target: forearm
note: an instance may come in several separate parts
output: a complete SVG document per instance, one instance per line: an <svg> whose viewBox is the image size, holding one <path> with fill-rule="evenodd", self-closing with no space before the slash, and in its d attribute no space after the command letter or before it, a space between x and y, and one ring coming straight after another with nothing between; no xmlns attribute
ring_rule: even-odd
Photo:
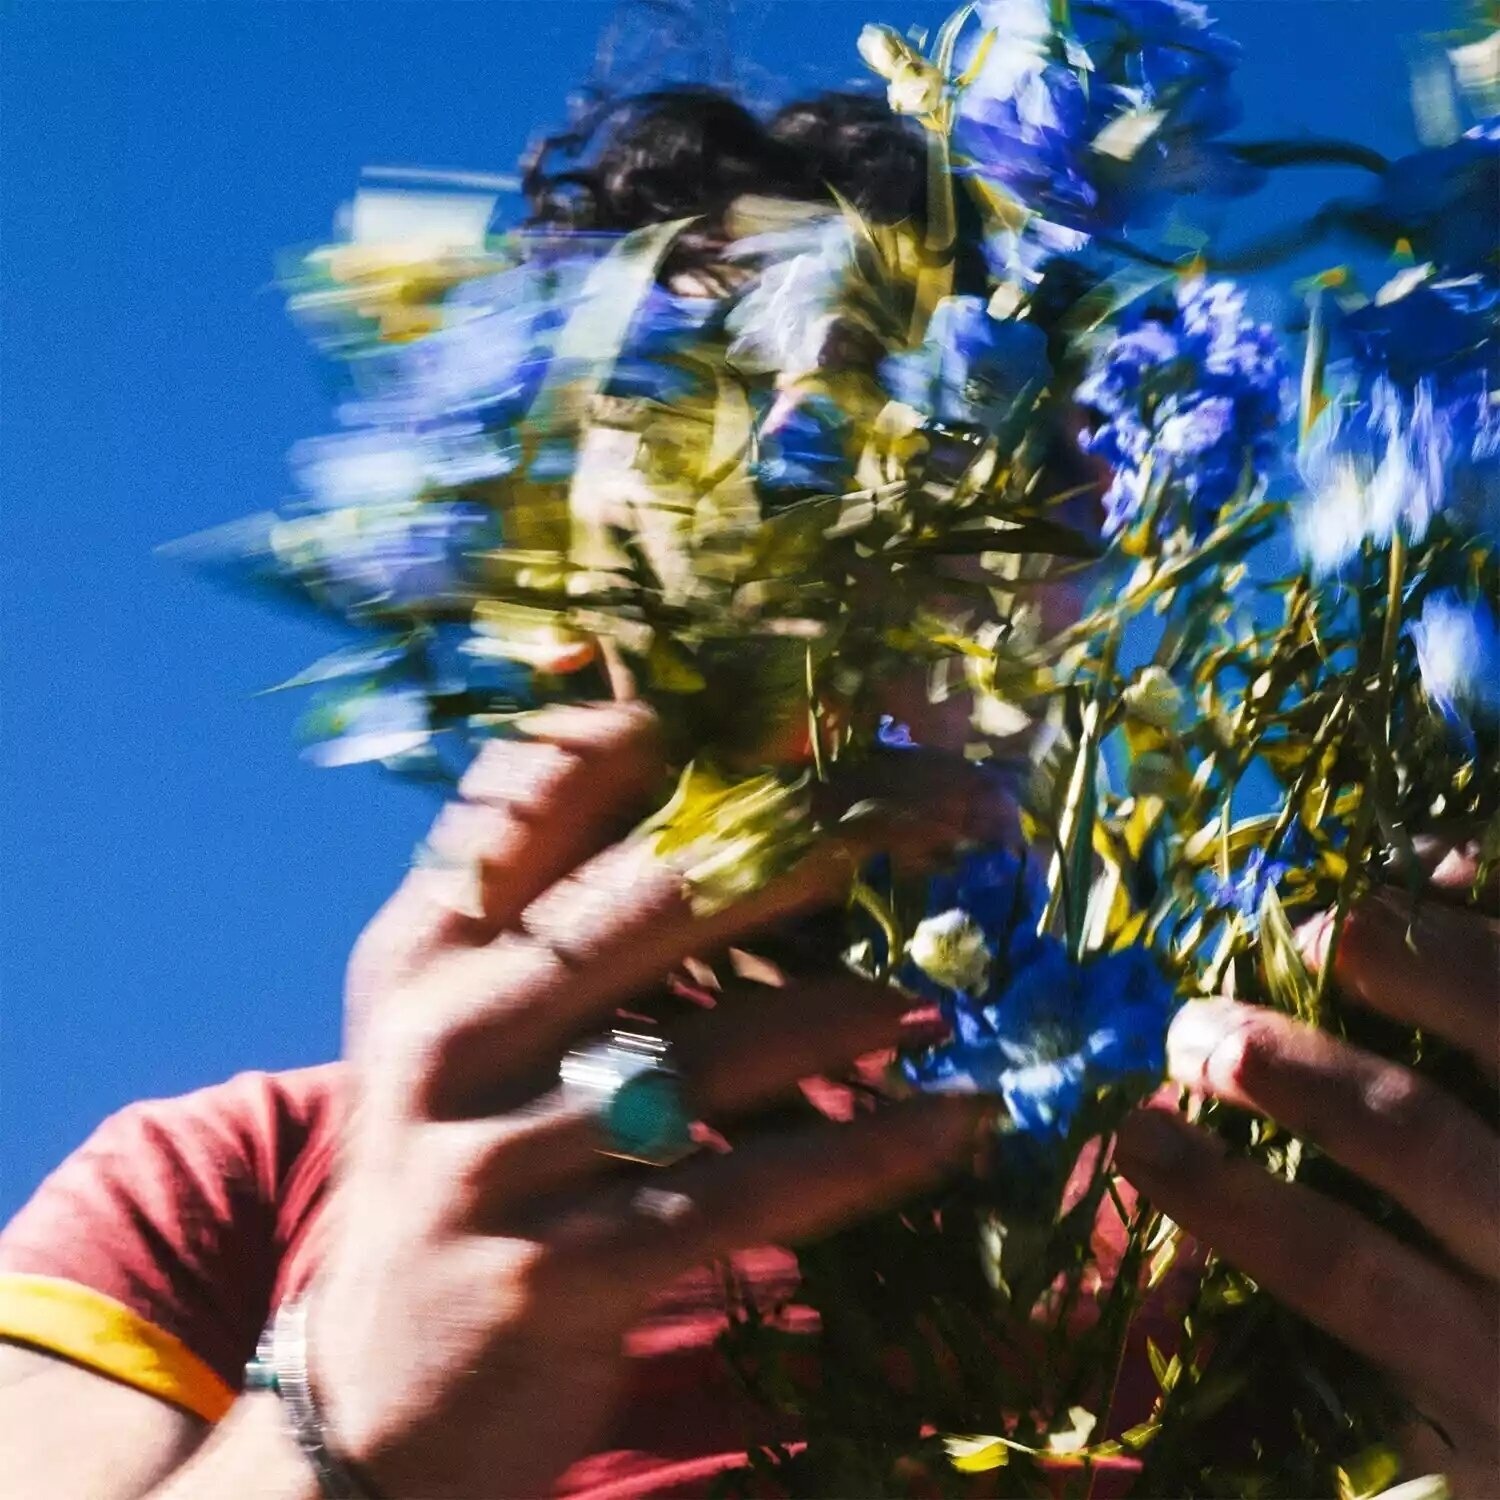
<svg viewBox="0 0 1500 1500"><path fill-rule="evenodd" d="M312 1469L292 1437L278 1399L271 1395L260 1393L242 1396L195 1456L164 1483L151 1491L143 1500L220 1500L230 1495L250 1500L319 1500L319 1487Z"/></svg>

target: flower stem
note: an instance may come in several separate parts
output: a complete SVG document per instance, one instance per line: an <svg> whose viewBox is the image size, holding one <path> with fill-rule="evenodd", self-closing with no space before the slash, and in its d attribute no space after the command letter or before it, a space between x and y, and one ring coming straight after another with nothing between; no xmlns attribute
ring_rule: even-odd
<svg viewBox="0 0 1500 1500"><path fill-rule="evenodd" d="M1095 802L1096 778L1105 707L1123 630L1123 621L1117 616L1105 635L1092 695L1084 710L1081 735L1057 832L1056 847L1049 872L1049 892L1041 927L1047 931L1061 915L1070 955L1079 960L1087 927L1086 920Z"/></svg>
<svg viewBox="0 0 1500 1500"><path fill-rule="evenodd" d="M1314 1022L1321 1025L1328 1012L1328 1001L1338 949L1356 887L1364 878L1363 869L1378 809L1379 786L1389 748L1398 641L1400 636L1401 603L1408 558L1407 541L1398 526L1394 534L1388 562L1385 610L1377 672L1375 724L1380 741L1371 745L1372 765L1365 784L1360 790L1360 799L1349 843L1347 867L1338 894L1327 950L1323 958L1313 1005Z"/></svg>

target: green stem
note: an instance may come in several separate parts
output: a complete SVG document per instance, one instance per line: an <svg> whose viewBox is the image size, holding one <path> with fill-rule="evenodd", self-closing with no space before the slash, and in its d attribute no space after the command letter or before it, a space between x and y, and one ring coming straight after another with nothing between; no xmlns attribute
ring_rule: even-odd
<svg viewBox="0 0 1500 1500"><path fill-rule="evenodd" d="M1093 796L1105 709L1124 624L1118 616L1110 625L1103 644L1091 697L1084 710L1082 730L1057 834L1057 845L1049 872L1048 899L1042 922L1042 930L1050 930L1061 914L1070 955L1077 961L1086 929L1087 894L1091 883L1087 877L1092 848Z"/></svg>
<svg viewBox="0 0 1500 1500"><path fill-rule="evenodd" d="M1402 593L1404 588L1409 546L1399 526L1394 531L1389 560L1384 625L1382 635L1378 685L1380 708L1379 719L1387 748L1390 740L1392 706L1394 697L1396 650L1400 634Z"/></svg>
<svg viewBox="0 0 1500 1500"><path fill-rule="evenodd" d="M1321 288L1309 298L1309 311L1310 317L1305 356L1301 373L1299 408L1299 437L1304 440L1323 407L1326 398L1324 390L1328 336L1323 310L1323 296Z"/></svg>
<svg viewBox="0 0 1500 1500"><path fill-rule="evenodd" d="M1314 1000L1314 1020L1321 1025L1328 1012L1328 1002L1338 950L1356 887L1365 878L1363 869L1378 809L1378 784L1383 775L1382 766L1388 754L1395 678L1396 654L1401 624L1401 603L1408 558L1407 540L1397 527L1389 554L1385 610L1377 670L1375 726L1383 739L1370 747L1373 762L1367 784L1363 786L1349 843L1347 868L1338 894L1327 950L1323 959Z"/></svg>
<svg viewBox="0 0 1500 1500"><path fill-rule="evenodd" d="M805 683L807 699L808 733L816 778L820 784L828 781L822 741L822 728L816 684L816 674L811 645L805 651Z"/></svg>

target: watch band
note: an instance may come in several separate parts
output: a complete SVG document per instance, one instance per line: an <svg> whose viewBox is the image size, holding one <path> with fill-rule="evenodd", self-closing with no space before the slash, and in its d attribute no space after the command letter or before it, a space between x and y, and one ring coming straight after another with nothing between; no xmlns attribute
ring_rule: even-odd
<svg viewBox="0 0 1500 1500"><path fill-rule="evenodd" d="M324 1500L380 1500L373 1490L363 1483L331 1449L325 1422L311 1385L307 1370L306 1305L300 1301L288 1301L275 1311L260 1337L255 1358L245 1368L245 1390L269 1390L280 1398L291 1434L316 1476Z"/></svg>

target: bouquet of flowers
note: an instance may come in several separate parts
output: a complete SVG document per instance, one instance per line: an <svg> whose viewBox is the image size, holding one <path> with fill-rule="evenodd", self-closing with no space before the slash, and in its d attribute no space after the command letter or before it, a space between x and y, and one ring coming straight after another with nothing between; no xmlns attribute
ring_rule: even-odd
<svg viewBox="0 0 1500 1500"><path fill-rule="evenodd" d="M970 705L969 759L999 758L1030 728L1022 798L1026 847L972 850L947 874L913 883L876 864L855 880L841 960L937 1003L950 1036L899 1065L907 1087L993 1091L1007 1106L988 1175L799 1253L817 1332L791 1331L745 1301L725 1350L759 1397L802 1418L806 1448L756 1450L752 1466L788 1493L889 1494L916 1463L943 1489L986 1469L1005 1493L1033 1493L1045 1466L1135 1454L1149 1493L1366 1494L1390 1480L1391 1393L1221 1262L1197 1262L1174 1355L1151 1354L1160 1390L1148 1421L1097 1439L1136 1314L1184 1246L1177 1226L1118 1191L1107 1145L1115 1121L1162 1078L1166 1025L1177 1007L1223 991L1349 1028L1292 938L1298 916L1332 907L1333 931L1384 860L1417 871L1413 842L1442 824L1481 830L1482 865L1500 861L1500 342L1494 212L1500 162L1492 46L1482 35L1452 38L1452 104L1484 119L1394 163L1348 142L1232 142L1234 45L1188 0L978 0L925 43L870 25L857 48L926 143L926 222L874 223L849 205L743 198L731 206L724 281L708 295L663 276L685 220L612 236L492 229L491 201L457 193L361 192L340 242L298 258L287 273L292 311L342 366L341 431L297 451L302 503L202 539L196 550L261 585L335 613L358 638L288 683L322 694L307 721L310 758L443 780L476 743L539 703L626 677L662 714L682 774L648 831L684 862L699 900L724 903L796 861L819 831L813 790L839 760L904 751L912 735L886 713L890 686L919 667L933 695ZM1337 267L1301 286L1306 324L1286 338L1248 316L1244 295L1203 248L1184 259L1151 241L1185 192L1246 192L1267 172L1312 158L1362 167L1370 190L1236 260L1251 265L1319 235L1352 234L1392 259L1389 278L1369 295ZM1364 1202L1373 1196L1276 1127L1209 1108L1208 1118L1268 1169ZM1060 433L1108 470L1102 531L1052 464ZM1235 1449L1214 1423L1271 1362L1290 1371ZM1038 579L1095 585L1081 616L1055 628L1032 602ZM1381 1047L1424 1070L1459 1067L1416 1034L1380 1035ZM983 255L983 292L954 282L962 245ZM816 1390L794 1374L807 1339L827 1354ZM1248 1467L1249 1444L1277 1454L1275 1482Z"/></svg>

